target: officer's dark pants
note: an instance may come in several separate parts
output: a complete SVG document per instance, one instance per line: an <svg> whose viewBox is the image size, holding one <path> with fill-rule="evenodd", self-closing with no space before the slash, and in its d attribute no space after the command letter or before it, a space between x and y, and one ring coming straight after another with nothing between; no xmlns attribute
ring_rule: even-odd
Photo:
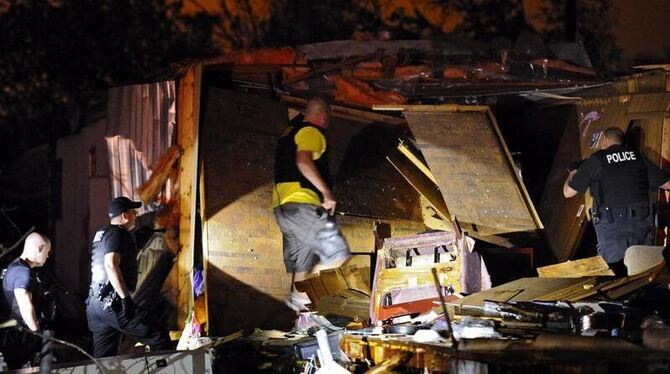
<svg viewBox="0 0 670 374"><path fill-rule="evenodd" d="M594 222L594 227L596 232L598 243L597 247L599 256L600 254L610 266L617 276L623 276L627 275L627 270L623 262L626 249L633 245L651 245L653 242L653 218L649 207L621 207L619 208L605 208L600 210L598 222Z"/></svg>
<svg viewBox="0 0 670 374"><path fill-rule="evenodd" d="M13 327L0 330L0 347L6 363L9 369L14 369L21 368L27 362L33 363L36 353L40 351L41 341L39 337L27 332L19 330L18 328Z"/></svg>
<svg viewBox="0 0 670 374"><path fill-rule="evenodd" d="M28 332L20 330L14 326L0 331L0 347L6 363L10 369L16 369L20 368L27 362L31 362L35 359L35 355L39 352L42 344L42 339Z"/></svg>
<svg viewBox="0 0 670 374"><path fill-rule="evenodd" d="M111 309L103 309L102 302L92 297L89 301L86 312L89 328L93 335L94 357L102 357L115 356L117 352L120 334L125 334L144 344L148 345L152 350L171 349L171 344L167 330L159 325L156 321L149 321L140 313L129 321L123 317L120 306L120 302L114 303Z"/></svg>

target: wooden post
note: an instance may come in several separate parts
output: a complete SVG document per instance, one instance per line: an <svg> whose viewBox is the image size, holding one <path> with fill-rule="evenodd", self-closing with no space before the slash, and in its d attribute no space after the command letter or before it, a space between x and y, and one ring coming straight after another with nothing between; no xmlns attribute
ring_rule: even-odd
<svg viewBox="0 0 670 374"><path fill-rule="evenodd" d="M196 202L196 189L198 185L198 136L202 64L196 64L189 67L178 82L177 103L177 142L183 151L179 166L179 193L180 209L179 232L179 246L180 250L177 263L178 269L177 324L180 331L184 327L186 318L193 305L193 289L191 279L194 257Z"/></svg>
<svg viewBox="0 0 670 374"><path fill-rule="evenodd" d="M668 115L670 108L666 112L666 116L663 121L660 166L666 173L670 172L670 119ZM660 210L659 214L665 215L663 217L666 221L670 221L670 192L661 190L659 193L659 197L658 201ZM670 228L667 227L662 231L657 232L657 245L666 245L670 243L668 239L670 236Z"/></svg>

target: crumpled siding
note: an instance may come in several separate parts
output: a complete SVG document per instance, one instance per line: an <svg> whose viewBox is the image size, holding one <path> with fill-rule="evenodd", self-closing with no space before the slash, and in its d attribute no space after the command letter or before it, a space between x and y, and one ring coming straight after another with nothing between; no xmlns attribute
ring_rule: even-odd
<svg viewBox="0 0 670 374"><path fill-rule="evenodd" d="M107 110L107 122L105 137L109 152L111 197L124 196L139 200L136 189L148 180L152 172L150 168L175 141L176 129L176 90L174 81L161 82L111 88L108 93ZM164 201L169 200L173 192L172 183L167 183L162 195ZM146 211L144 207L139 210L140 215Z"/></svg>

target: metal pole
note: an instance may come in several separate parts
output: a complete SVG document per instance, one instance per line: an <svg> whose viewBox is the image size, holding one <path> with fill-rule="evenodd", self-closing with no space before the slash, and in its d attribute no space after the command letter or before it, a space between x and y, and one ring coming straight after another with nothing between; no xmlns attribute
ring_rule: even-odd
<svg viewBox="0 0 670 374"><path fill-rule="evenodd" d="M436 288L440 301L443 311L445 319L446 320L449 332L449 337L453 347L457 350L457 343L453 335L453 331L451 322L444 298L441 285L438 276L436 268L432 268L431 271L432 272Z"/></svg>

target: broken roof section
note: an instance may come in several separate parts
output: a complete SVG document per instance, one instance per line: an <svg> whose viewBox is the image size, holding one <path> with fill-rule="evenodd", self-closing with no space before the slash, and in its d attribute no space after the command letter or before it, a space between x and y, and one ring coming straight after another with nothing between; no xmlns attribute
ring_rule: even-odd
<svg viewBox="0 0 670 374"><path fill-rule="evenodd" d="M210 67L225 73L225 77L242 86L253 89L272 89L295 96L306 97L317 95L351 106L369 107L376 104L434 103L470 103L502 95L519 95L532 100L569 100L571 93L603 84L597 77L582 46L575 43L561 43L547 47L530 35L518 40L516 44L498 41L489 45L459 42L413 41L336 41L289 47L235 51L207 61Z"/></svg>

